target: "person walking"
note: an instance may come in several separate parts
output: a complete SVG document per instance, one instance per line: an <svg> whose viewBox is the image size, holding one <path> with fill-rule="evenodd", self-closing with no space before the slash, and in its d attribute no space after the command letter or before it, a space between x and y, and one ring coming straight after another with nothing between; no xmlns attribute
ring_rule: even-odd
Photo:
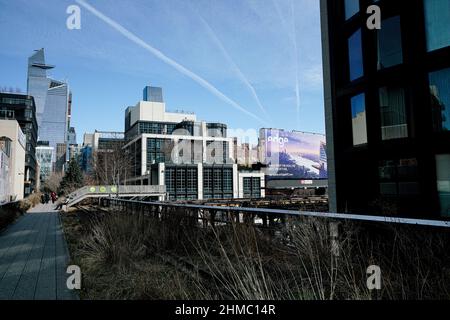
<svg viewBox="0 0 450 320"><path fill-rule="evenodd" d="M48 193L46 193L45 196L45 203L48 204L50 200L50 197Z"/></svg>
<svg viewBox="0 0 450 320"><path fill-rule="evenodd" d="M52 203L54 204L57 199L56 193L54 192L52 192L51 195Z"/></svg>

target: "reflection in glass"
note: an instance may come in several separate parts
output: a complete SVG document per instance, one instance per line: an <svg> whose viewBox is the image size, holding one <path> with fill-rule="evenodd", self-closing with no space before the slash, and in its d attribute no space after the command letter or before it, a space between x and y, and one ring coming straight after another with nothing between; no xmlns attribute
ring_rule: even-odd
<svg viewBox="0 0 450 320"><path fill-rule="evenodd" d="M440 70L429 74L430 87L431 99L431 105L433 117L433 125L435 131L446 131L450 130L450 68L446 68L448 69Z"/></svg>
<svg viewBox="0 0 450 320"><path fill-rule="evenodd" d="M349 19L359 12L360 8L359 7L359 0L345 0L345 17L347 21Z"/></svg>
<svg viewBox="0 0 450 320"><path fill-rule="evenodd" d="M379 70L400 64L403 62L402 46L402 42L400 22L400 17L396 16L382 21L382 29L377 31L378 51L378 70Z"/></svg>
<svg viewBox="0 0 450 320"><path fill-rule="evenodd" d="M379 170L380 188L380 193L383 195L416 195L420 193L420 190L418 180L418 163L416 158L409 158L411 159L388 160L384 160L380 162Z"/></svg>
<svg viewBox="0 0 450 320"><path fill-rule="evenodd" d="M437 178L437 184L440 203L441 216L450 216L450 154L445 154L436 156Z"/></svg>
<svg viewBox="0 0 450 320"><path fill-rule="evenodd" d="M359 78L363 76L363 67L362 48L361 29L357 30L348 40L349 62L350 71L349 69L350 76L350 80L352 81Z"/></svg>
<svg viewBox="0 0 450 320"><path fill-rule="evenodd" d="M431 51L450 46L450 0L424 0L425 14L426 25L427 41L427 45L428 51Z"/></svg>
<svg viewBox="0 0 450 320"><path fill-rule="evenodd" d="M404 89L400 88L392 88L384 87L379 90L381 121L382 139L387 140L408 137L408 129L406 113Z"/></svg>
<svg viewBox="0 0 450 320"><path fill-rule="evenodd" d="M353 140L353 145L359 145L367 143L367 130L366 117L365 98L365 94L361 94L356 96L351 99L352 122Z"/></svg>

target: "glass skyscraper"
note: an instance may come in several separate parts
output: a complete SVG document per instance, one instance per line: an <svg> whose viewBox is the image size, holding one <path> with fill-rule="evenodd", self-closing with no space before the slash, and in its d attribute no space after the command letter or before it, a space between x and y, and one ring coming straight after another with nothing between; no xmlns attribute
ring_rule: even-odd
<svg viewBox="0 0 450 320"><path fill-rule="evenodd" d="M163 103L164 101L163 99L162 88L158 87L145 86L143 93L143 99L144 101L153 102Z"/></svg>
<svg viewBox="0 0 450 320"><path fill-rule="evenodd" d="M46 71L55 68L45 63L44 49L39 49L29 58L28 65L28 94L35 98L39 141L49 141L49 146L53 148L54 152L52 158L52 162L56 162L56 157L55 153L58 145L67 144L67 138L69 115L70 92L67 83L49 78Z"/></svg>

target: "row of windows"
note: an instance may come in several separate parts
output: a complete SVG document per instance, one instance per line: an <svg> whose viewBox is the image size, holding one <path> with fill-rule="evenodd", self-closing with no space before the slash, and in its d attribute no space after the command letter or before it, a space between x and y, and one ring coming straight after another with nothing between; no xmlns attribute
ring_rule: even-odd
<svg viewBox="0 0 450 320"><path fill-rule="evenodd" d="M32 100L28 99L9 98L8 98L4 97L1 100L1 102L5 104L16 105L25 105L30 107L33 105Z"/></svg>
<svg viewBox="0 0 450 320"><path fill-rule="evenodd" d="M142 121L137 123L131 128L126 132L126 139L130 140L137 136L141 134L172 134L176 127L176 124L169 123L147 122L142 122Z"/></svg>
<svg viewBox="0 0 450 320"><path fill-rule="evenodd" d="M261 196L261 179L258 177L244 177L243 180L243 194L244 198L260 198Z"/></svg>
<svg viewBox="0 0 450 320"><path fill-rule="evenodd" d="M233 172L232 168L222 168L204 168L203 173L203 178L204 198L231 198L233 193Z"/></svg>
<svg viewBox="0 0 450 320"><path fill-rule="evenodd" d="M166 189L169 194L169 198L172 200L192 200L198 198L198 177L197 173L198 169L193 167L173 168L168 167L165 171L165 181Z"/></svg>
<svg viewBox="0 0 450 320"><path fill-rule="evenodd" d="M388 140L408 137L407 107L405 96L405 90L400 87L383 87L379 89L379 98L381 134L382 140ZM430 73L429 77L433 127L436 132L446 131L450 131L450 68ZM363 93L350 98L352 121L353 145L359 145L368 143L365 94Z"/></svg>
<svg viewBox="0 0 450 320"><path fill-rule="evenodd" d="M201 123L197 122L187 121L176 124L170 123L150 122L140 121L131 128L126 132L126 137L129 141L138 135L143 134L166 134L170 135L173 134L184 135L197 136L201 136ZM207 135L213 137L226 137L226 126L218 124L207 124Z"/></svg>
<svg viewBox="0 0 450 320"><path fill-rule="evenodd" d="M377 30L377 69L380 70L398 65L403 63L402 39L401 32L401 24L399 16L396 16L383 20L381 30ZM350 81L353 81L364 76L363 50L362 41L362 33L361 29L359 29L348 38L349 59L349 73Z"/></svg>
<svg viewBox="0 0 450 320"><path fill-rule="evenodd" d="M158 163L164 163L166 160L166 156L164 152L165 148L165 143L167 142L163 139L155 139L151 138L153 139L147 139L147 167L151 166L151 164Z"/></svg>
<svg viewBox="0 0 450 320"><path fill-rule="evenodd" d="M432 51L450 46L450 1L446 0L424 0L425 12L426 30L428 51ZM383 20L381 30L377 30L377 69L379 70L395 66L403 63L402 36L401 20L399 16L395 16ZM362 41L362 30L358 29L348 38L349 80L353 81L364 76L363 50ZM345 0L346 17L349 18L359 12L359 0Z"/></svg>
<svg viewBox="0 0 450 320"><path fill-rule="evenodd" d="M418 162L416 158L412 158L408 159L386 160L380 161L379 170L379 191L381 195L388 196L411 196L420 194L418 170ZM450 154L440 154L435 156L437 177L437 186L441 215L444 216L450 216Z"/></svg>

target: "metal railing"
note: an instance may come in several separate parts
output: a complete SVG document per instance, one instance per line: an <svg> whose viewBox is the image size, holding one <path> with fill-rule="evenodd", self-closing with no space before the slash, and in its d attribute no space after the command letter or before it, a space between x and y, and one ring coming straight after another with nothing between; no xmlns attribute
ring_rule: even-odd
<svg viewBox="0 0 450 320"><path fill-rule="evenodd" d="M163 208L181 208L193 212L197 212L199 219L210 221L213 225L216 222L227 222L226 219L231 218L239 222L250 221L254 223L256 218L259 218L261 225L268 226L273 223L275 219L285 220L290 217L310 217L341 220L361 221L394 224L413 225L435 227L450 228L450 221L418 219L383 216L379 216L337 213L307 212L301 211L261 208L233 207L202 205L182 204L162 202L150 202L119 199L106 199L106 205L120 206L123 211L129 209L141 212L149 211L159 213L163 212ZM224 213L230 216L224 219L216 220L217 213Z"/></svg>
<svg viewBox="0 0 450 320"><path fill-rule="evenodd" d="M94 197L99 198L104 197L131 196L165 196L166 192L166 187L159 185L133 186L124 186L86 186L79 189L71 193L67 198L66 204L69 207L85 199L85 198Z"/></svg>

